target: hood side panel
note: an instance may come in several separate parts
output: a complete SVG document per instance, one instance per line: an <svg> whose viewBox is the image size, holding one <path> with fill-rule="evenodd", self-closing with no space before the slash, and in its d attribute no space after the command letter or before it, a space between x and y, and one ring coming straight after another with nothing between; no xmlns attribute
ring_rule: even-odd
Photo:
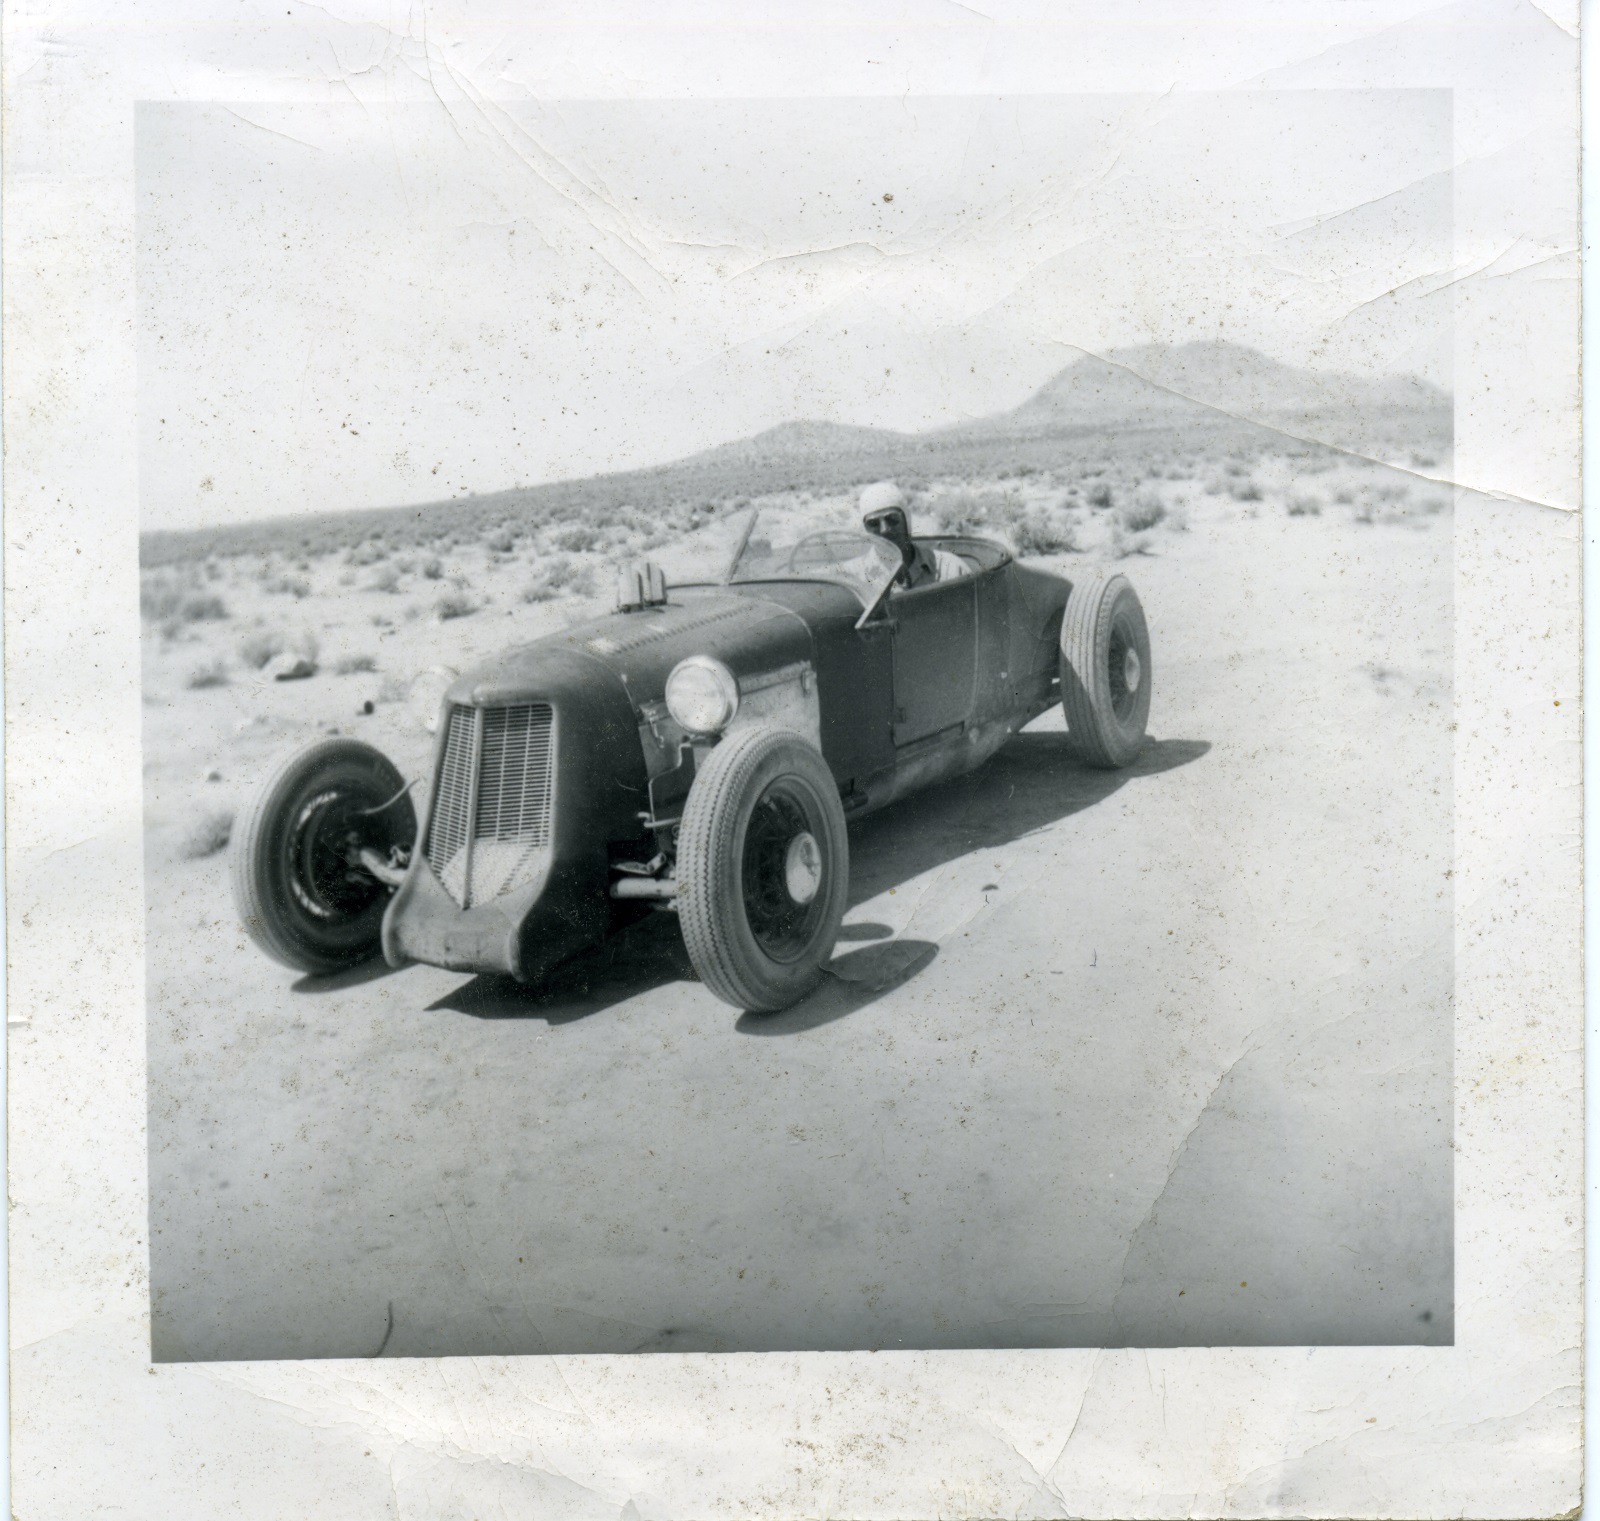
<svg viewBox="0 0 1600 1521"><path fill-rule="evenodd" d="M641 706L662 698L667 676L681 660L692 654L706 654L725 662L736 677L749 677L811 657L811 635L804 618L772 599L713 591L676 590L668 604L626 613L612 613L512 650L469 675L458 686L473 690L486 684L498 689L542 681L542 672L561 662L574 662L589 670L602 667L612 682L620 679L636 714Z"/></svg>

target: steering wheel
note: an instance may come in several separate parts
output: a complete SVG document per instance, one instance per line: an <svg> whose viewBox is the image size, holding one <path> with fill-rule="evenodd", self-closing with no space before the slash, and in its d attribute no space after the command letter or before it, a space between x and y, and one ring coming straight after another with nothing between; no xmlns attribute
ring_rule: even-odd
<svg viewBox="0 0 1600 1521"><path fill-rule="evenodd" d="M836 569L841 563L858 557L861 553L861 535L847 530L832 529L812 532L796 543L789 555L786 569L797 574L810 570Z"/></svg>

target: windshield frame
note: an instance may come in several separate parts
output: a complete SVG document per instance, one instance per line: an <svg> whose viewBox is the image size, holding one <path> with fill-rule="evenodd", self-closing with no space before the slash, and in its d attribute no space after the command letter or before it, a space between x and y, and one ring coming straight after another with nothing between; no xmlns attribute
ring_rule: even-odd
<svg viewBox="0 0 1600 1521"><path fill-rule="evenodd" d="M880 607L903 569L903 562L885 566L881 580L864 583L869 590L865 596L860 589L861 583L853 583L842 578L820 573L807 575L757 576L735 580L735 572L748 546L761 512L760 507L752 507L721 579L721 584L725 586L771 582L819 583L836 586L848 591L862 604L863 610L855 625L858 630L869 621ZM875 537L862 530L863 537Z"/></svg>

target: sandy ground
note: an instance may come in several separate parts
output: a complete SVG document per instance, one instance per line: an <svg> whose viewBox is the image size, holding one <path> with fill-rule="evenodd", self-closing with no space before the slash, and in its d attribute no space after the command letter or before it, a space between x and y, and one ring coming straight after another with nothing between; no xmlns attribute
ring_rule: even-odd
<svg viewBox="0 0 1600 1521"><path fill-rule="evenodd" d="M227 685L188 690L187 674L237 636L240 617L146 645L146 770L153 1338L158 1359L808 1348L1443 1343L1452 1339L1450 627L1449 513L1401 522L1286 515L1281 508L1203 511L1124 565L1148 609L1157 666L1151 746L1127 774L1089 773L1066 758L1059 715L1046 715L978 774L901 804L853 830L853 899L831 976L813 999L777 1017L738 1016L691 979L673 921L662 915L534 989L420 967L297 981L243 939L228 898L223 854L194 854L274 752L330 728L370 737L417 771L431 744L403 693L429 663L459 664L576 615L571 599L530 606L508 595L451 624L387 614L397 596L337 587L332 570L284 615L318 631L324 675L281 684L235 668ZM337 657L371 652L377 671L327 675Z"/></svg>

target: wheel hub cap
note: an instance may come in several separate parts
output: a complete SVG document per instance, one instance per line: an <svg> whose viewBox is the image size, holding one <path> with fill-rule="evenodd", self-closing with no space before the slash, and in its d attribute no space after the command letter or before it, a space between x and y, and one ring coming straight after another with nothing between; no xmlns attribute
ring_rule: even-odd
<svg viewBox="0 0 1600 1521"><path fill-rule="evenodd" d="M1137 651L1131 645L1124 651L1123 664L1123 680L1126 691L1131 694L1137 693L1142 677L1142 669Z"/></svg>
<svg viewBox="0 0 1600 1521"><path fill-rule="evenodd" d="M822 864L820 850L814 836L808 832L802 832L790 839L785 856L785 883L789 896L798 904L804 905L812 902L820 889L822 878Z"/></svg>

